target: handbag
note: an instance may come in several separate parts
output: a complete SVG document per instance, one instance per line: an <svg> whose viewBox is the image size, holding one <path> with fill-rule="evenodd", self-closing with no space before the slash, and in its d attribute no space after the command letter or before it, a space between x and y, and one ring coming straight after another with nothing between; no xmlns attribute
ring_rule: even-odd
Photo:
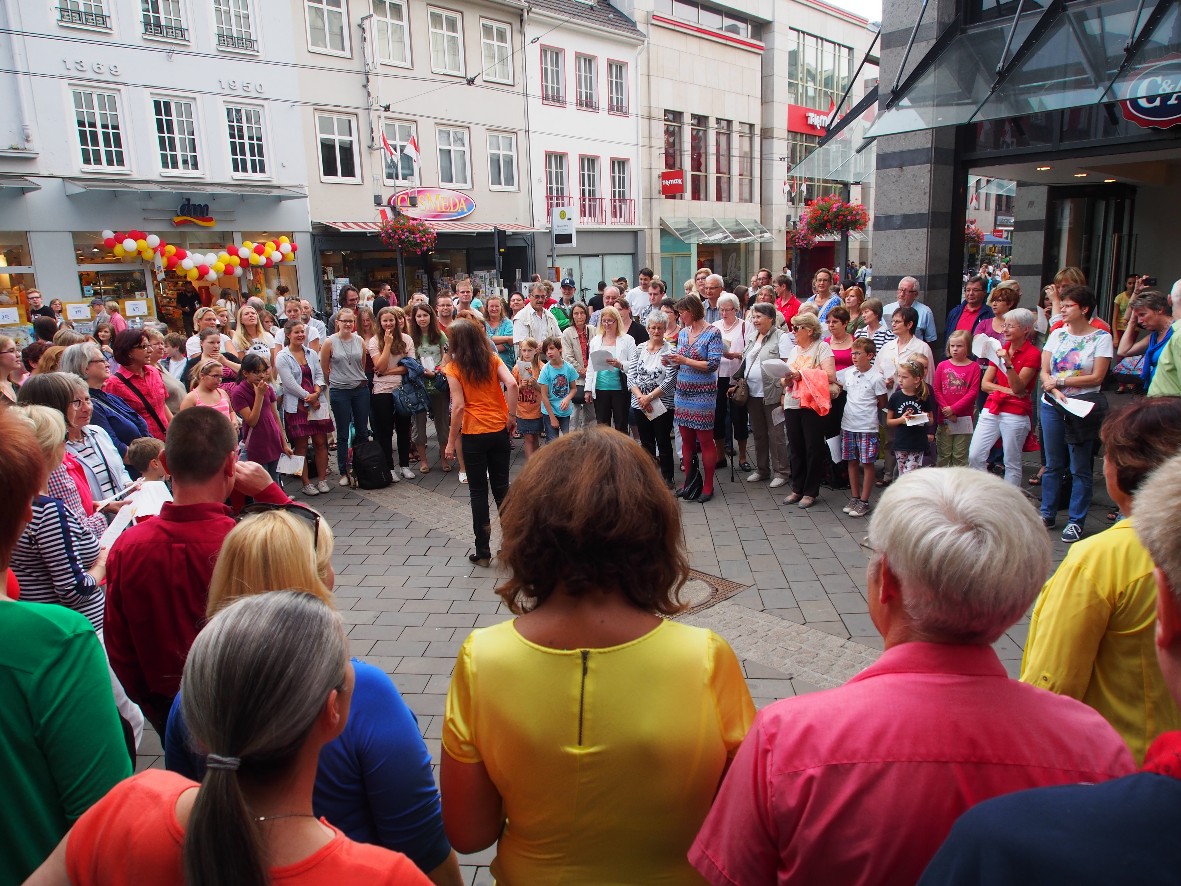
<svg viewBox="0 0 1181 886"><path fill-rule="evenodd" d="M745 373L746 361L745 356L737 369L736 375L732 377L728 393L729 398L736 404L741 405L747 403L749 396L749 385Z"/></svg>
<svg viewBox="0 0 1181 886"><path fill-rule="evenodd" d="M404 383L393 391L393 403L398 416L412 416L416 414L426 412L429 408L429 400L424 386L420 380L412 383Z"/></svg>

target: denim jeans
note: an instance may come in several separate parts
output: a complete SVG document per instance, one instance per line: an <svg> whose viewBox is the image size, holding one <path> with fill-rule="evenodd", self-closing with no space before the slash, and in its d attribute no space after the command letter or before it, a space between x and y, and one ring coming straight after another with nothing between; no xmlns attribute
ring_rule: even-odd
<svg viewBox="0 0 1181 886"><path fill-rule="evenodd" d="M1029 416L1006 413L993 414L985 410L980 413L977 426L972 436L968 456L968 466L981 471L986 470L989 455L997 438L1001 438L1005 470L1005 482L1021 488L1023 447L1030 428Z"/></svg>
<svg viewBox="0 0 1181 886"><path fill-rule="evenodd" d="M367 386L361 385L354 388L330 388L330 403L337 430L337 452L339 473L343 477L346 473L351 439L363 440L367 438L370 412L370 392ZM350 426L353 431L350 438Z"/></svg>
<svg viewBox="0 0 1181 886"><path fill-rule="evenodd" d="M554 428L552 424L552 417L547 413L543 413L542 418L542 425L543 429L547 434L549 440L555 440L564 434L568 434L570 430L570 424L572 416L558 416L558 427Z"/></svg>
<svg viewBox="0 0 1181 886"><path fill-rule="evenodd" d="M467 471L476 553L479 557L490 557L490 520L488 493L490 486L499 511L509 487L509 466L511 454L511 443L507 429L490 433L461 435L461 445Z"/></svg>
<svg viewBox="0 0 1181 886"><path fill-rule="evenodd" d="M1068 470L1073 482L1068 510L1068 520L1083 527L1092 499L1095 442L1091 441L1079 444L1068 444L1065 438L1066 425L1064 417L1053 407L1042 404L1040 409L1043 443L1046 459L1046 471L1042 478L1041 515L1046 518L1056 518L1061 484Z"/></svg>

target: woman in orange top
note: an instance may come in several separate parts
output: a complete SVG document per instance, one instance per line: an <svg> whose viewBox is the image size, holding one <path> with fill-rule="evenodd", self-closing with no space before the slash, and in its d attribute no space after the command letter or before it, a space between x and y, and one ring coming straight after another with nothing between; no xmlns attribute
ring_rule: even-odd
<svg viewBox="0 0 1181 886"><path fill-rule="evenodd" d="M516 429L517 383L508 369L498 356L483 329L468 321L456 320L447 330L451 360L444 368L450 389L452 408L451 426L444 458L454 458L457 443L462 434L461 450L468 477L476 551L468 559L475 564L487 567L491 559L488 496L489 484L499 509L509 488L510 434Z"/></svg>
<svg viewBox="0 0 1181 886"><path fill-rule="evenodd" d="M331 605L303 591L279 591L239 599L213 616L194 642L184 668L182 702L185 719L197 747L206 752L206 771L200 786L175 773L149 769L120 783L82 815L46 861L27 882L38 886L141 883L236 884L260 886L279 880L292 886L333 886L340 883L431 885L407 857L382 847L354 842L312 812L312 796L320 749L342 732L348 717L355 679L343 623Z"/></svg>

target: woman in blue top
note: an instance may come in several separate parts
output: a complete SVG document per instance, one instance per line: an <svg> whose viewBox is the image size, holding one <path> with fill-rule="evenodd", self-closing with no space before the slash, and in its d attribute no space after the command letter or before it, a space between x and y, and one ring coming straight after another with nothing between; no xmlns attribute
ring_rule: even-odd
<svg viewBox="0 0 1181 886"><path fill-rule="evenodd" d="M505 366L511 370L515 364L516 358L516 353L513 341L513 322L509 316L506 302L500 296L489 296L483 307L486 330L497 352Z"/></svg>
<svg viewBox="0 0 1181 886"><path fill-rule="evenodd" d="M1138 370L1144 391L1150 385L1161 353L1173 334L1173 321L1171 307L1167 296L1154 290L1147 290L1139 292L1131 303L1131 310L1134 321L1127 324L1119 342L1116 355L1122 361L1141 356ZM1148 330L1149 335L1137 340L1137 335L1140 329ZM1120 373L1120 366L1115 371Z"/></svg>
<svg viewBox="0 0 1181 886"><path fill-rule="evenodd" d="M62 354L59 369L77 376L86 381L94 412L89 423L107 431L121 458L125 455L127 447L134 439L151 436L144 420L123 400L102 390L102 386L110 376L110 365L97 344L88 342L69 346Z"/></svg>
<svg viewBox="0 0 1181 886"><path fill-rule="evenodd" d="M324 817L352 839L403 852L436 884L461 885L458 861L444 833L439 795L417 721L387 675L380 669L353 658L356 680L348 719L342 734L321 749L313 796L314 815ZM225 539L210 584L208 617L238 598L283 588L309 593L331 603L333 537L327 523L315 511L294 504L283 506L255 505ZM171 711L165 735L165 766L170 770L200 781L204 771L204 756L192 747L178 694Z"/></svg>
<svg viewBox="0 0 1181 886"><path fill-rule="evenodd" d="M706 323L702 301L695 295L687 295L676 304L682 327L678 336L676 352L668 357L669 364L678 367L675 395L675 422L681 434L683 465L687 475L696 451L700 450L704 475L701 495L697 500L705 503L712 499L715 468L717 460L713 434L717 389L717 373L724 349L721 333L717 328ZM684 497L684 487L677 493Z"/></svg>

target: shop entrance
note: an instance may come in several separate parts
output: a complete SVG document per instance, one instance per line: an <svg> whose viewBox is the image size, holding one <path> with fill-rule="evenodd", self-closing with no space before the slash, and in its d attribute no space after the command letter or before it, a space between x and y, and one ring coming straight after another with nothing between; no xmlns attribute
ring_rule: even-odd
<svg viewBox="0 0 1181 886"><path fill-rule="evenodd" d="M1135 188L1072 189L1053 188L1050 192L1047 220L1043 279L1050 280L1058 269L1071 266L1079 267L1096 293L1099 316L1110 316L1113 296L1123 289L1126 276L1133 269L1136 241L1132 231L1135 212Z"/></svg>

